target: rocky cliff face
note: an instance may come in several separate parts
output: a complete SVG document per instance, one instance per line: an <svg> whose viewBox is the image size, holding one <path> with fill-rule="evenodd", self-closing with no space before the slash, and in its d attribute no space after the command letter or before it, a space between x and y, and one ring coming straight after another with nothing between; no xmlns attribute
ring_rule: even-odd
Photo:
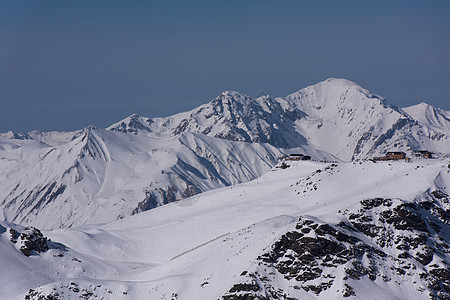
<svg viewBox="0 0 450 300"><path fill-rule="evenodd" d="M323 296L329 293L339 294L343 297L360 297L365 298L358 281L369 281L375 288L384 284L399 286L408 282L417 293L435 299L446 299L450 297L450 271L447 259L450 252L449 235L448 231L450 208L448 195L437 189L431 193L427 192L419 201L412 203L396 199L373 198L363 200L351 210L338 211L341 221L336 224L329 224L313 218L301 217L294 230L285 233L270 247L269 251L258 257L258 266L253 270L243 270L240 282L231 287L228 292L223 295L222 299L296 299L290 296L297 290L302 290L313 296Z"/></svg>

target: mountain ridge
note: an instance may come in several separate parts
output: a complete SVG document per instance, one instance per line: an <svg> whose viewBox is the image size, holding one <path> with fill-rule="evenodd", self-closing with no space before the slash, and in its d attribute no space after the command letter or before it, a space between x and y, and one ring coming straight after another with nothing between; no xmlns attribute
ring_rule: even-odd
<svg viewBox="0 0 450 300"><path fill-rule="evenodd" d="M280 148L293 148L306 145L328 152L346 161L380 155L389 148L393 148L410 153L417 150L417 145L434 136L427 147L431 151L446 153L449 145L448 139L450 124L450 112L429 105L421 110L414 106L399 108L388 103L385 98L374 94L348 79L331 78L317 84L306 87L285 97L270 98L267 94L254 99L244 94L234 91L225 91L209 102L191 110L166 117L149 118L134 114L108 127L108 130L127 132L136 134L140 132L157 136L172 136L188 131L231 140L251 142L265 142ZM43 133L36 131L25 133L7 133L12 137L34 139L54 145L64 143L79 132L55 132ZM403 144L396 141L381 141L380 137L390 136L390 140L396 135L397 140L404 139ZM405 130L414 131L413 135L400 131L406 126ZM335 140L329 144L324 143L334 136ZM420 117L427 114L428 120ZM52 140L49 136L60 136ZM361 149L363 142L368 146ZM405 123L405 118L410 121Z"/></svg>
<svg viewBox="0 0 450 300"><path fill-rule="evenodd" d="M430 106L438 123L420 119L421 112L414 114L410 108L402 109L388 103L384 97L373 94L355 83L345 79L331 78L293 93L284 98L280 97L272 99L269 95L253 99L243 94L232 91L226 91L210 102L192 110L165 118L147 118L136 127L135 119L125 118L124 120L109 127L110 130L127 130L127 122L131 122L130 131L136 132L135 128L140 127L156 134L170 134L175 135L185 131L197 132L220 138L253 142L266 142L280 148L294 148L305 144L330 153L346 161L382 155L390 149L405 151L410 154L426 143L423 147L431 151L445 153L450 147L449 139L450 131L449 112ZM256 123L251 121L256 117L267 121ZM214 130L212 125L204 121L213 117ZM235 103L229 107L227 103ZM240 106L240 110L232 109ZM230 117L225 117L224 112Z"/></svg>
<svg viewBox="0 0 450 300"><path fill-rule="evenodd" d="M147 210L212 189L252 180L262 175L277 163L279 158L294 153L309 155L315 160L340 161L361 160L383 155L387 151L403 151L410 155L416 150L428 150L440 155L448 154L450 147L449 112L424 105L402 109L391 105L382 97L373 94L351 81L333 78L300 90L282 98L263 95L254 99L237 91L225 91L211 101L192 110L161 118L149 118L134 114L102 130L92 126L73 132L46 132L32 131L22 134L8 133L0 134L0 179L0 205L4 220L25 224L33 224L42 228L75 226L95 222L107 222ZM52 217L48 219L42 211L47 211Z"/></svg>

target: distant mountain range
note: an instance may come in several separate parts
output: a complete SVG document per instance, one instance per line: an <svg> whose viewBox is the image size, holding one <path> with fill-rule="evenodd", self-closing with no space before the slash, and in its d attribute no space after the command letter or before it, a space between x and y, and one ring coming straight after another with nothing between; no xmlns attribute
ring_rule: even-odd
<svg viewBox="0 0 450 300"><path fill-rule="evenodd" d="M272 168L281 156L293 153L306 154L317 160L350 161L383 155L387 151L403 151L410 155L416 150L428 150L444 156L450 152L450 112L423 103L405 108L398 108L354 83L343 79L329 79L282 98L272 98L266 94L254 99L238 92L226 91L210 102L190 111L163 118L147 118L135 114L104 129L90 127L74 132L50 132L6 133L0 134L0 205L1 219L21 224L31 224L44 228L66 227L112 221L213 189L253 180Z"/></svg>
<svg viewBox="0 0 450 300"><path fill-rule="evenodd" d="M227 91L222 93L214 100L193 110L165 118L145 118L134 115L107 128L124 132L146 132L160 136L175 136L184 132L192 132L234 141L267 143L279 148L293 148L306 145L330 153L342 160L347 161L383 154L387 150L400 150L409 153L415 150L426 149L436 152L447 153L450 148L450 112L423 103L402 109L389 104L384 98L373 94L354 83L344 79L330 79L281 98L274 99L266 95L254 99L237 92Z"/></svg>

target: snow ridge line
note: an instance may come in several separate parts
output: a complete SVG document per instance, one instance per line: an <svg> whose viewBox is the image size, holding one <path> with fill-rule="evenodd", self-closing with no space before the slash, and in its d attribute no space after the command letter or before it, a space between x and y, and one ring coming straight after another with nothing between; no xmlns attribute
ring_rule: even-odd
<svg viewBox="0 0 450 300"><path fill-rule="evenodd" d="M206 245L215 241L223 237L230 235L230 232L223 234L212 239L197 246L193 248L183 252L171 258L171 261L177 258L195 250Z"/></svg>

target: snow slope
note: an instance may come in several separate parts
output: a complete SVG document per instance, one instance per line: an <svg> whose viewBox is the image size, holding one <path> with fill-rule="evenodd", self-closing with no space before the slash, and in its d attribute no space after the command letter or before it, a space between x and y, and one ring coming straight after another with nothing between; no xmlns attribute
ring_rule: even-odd
<svg viewBox="0 0 450 300"><path fill-rule="evenodd" d="M19 239L15 244L10 240L33 230L9 223L0 222L0 262L4 268L0 268L1 299L19 299L57 294L62 299L94 298L117 299L235 299L246 296L258 299L343 299L444 299L449 297L449 234L448 223L450 179L449 159L436 160L414 160L410 163L398 162L367 162L330 164L315 162L290 162L290 167L283 170L275 168L253 181L210 191L107 224L44 231L49 249L30 250L29 258L21 252L35 248Z"/></svg>
<svg viewBox="0 0 450 300"><path fill-rule="evenodd" d="M176 137L164 138L130 134L99 129L86 129L71 142L52 147L42 145L33 140L19 140L7 150L0 152L0 163L2 167L0 195L3 219L22 224L30 224L44 228L62 227L112 221L202 192L219 187L228 186L256 178L276 164L281 152L271 145L230 141L212 138L199 134L185 133ZM306 152L315 153L314 149Z"/></svg>
<svg viewBox="0 0 450 300"><path fill-rule="evenodd" d="M447 135L450 130L450 112L442 109L433 107L433 106L423 102L422 103L404 108L403 109L405 112L420 123L425 125L432 126L438 130L446 131Z"/></svg>

